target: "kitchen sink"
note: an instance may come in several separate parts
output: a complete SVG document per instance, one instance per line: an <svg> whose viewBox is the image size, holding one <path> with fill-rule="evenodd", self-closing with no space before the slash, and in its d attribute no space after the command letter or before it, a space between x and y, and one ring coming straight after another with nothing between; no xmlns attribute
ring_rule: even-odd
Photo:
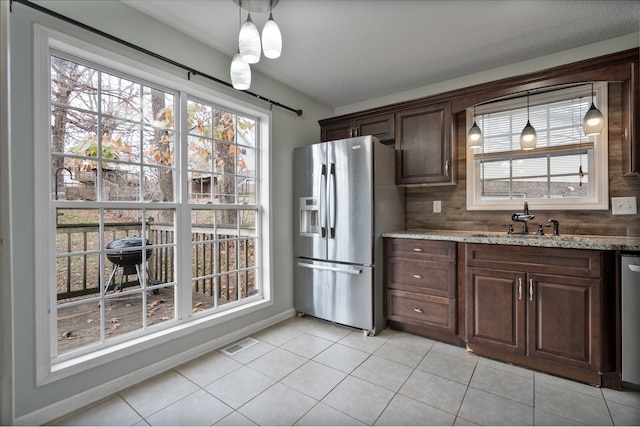
<svg viewBox="0 0 640 427"><path fill-rule="evenodd" d="M518 233L508 234L505 232L481 232L477 233L473 233L469 235L470 237L483 238L498 238L521 239L552 239L562 241L570 241L578 239L586 239L603 238L603 236L575 235L565 234L558 235L548 234L540 235L535 233L523 234Z"/></svg>

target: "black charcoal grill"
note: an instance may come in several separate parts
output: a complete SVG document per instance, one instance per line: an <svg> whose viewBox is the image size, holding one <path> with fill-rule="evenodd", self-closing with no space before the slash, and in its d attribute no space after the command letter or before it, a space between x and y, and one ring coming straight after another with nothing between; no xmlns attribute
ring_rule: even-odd
<svg viewBox="0 0 640 427"><path fill-rule="evenodd" d="M126 237L112 241L106 246L108 260L114 264L111 275L105 287L104 292L106 293L113 281L115 275L118 268L122 268L120 276L120 283L115 285L115 289L122 289L123 277L125 275L137 274L138 279L140 284L142 284L142 279L139 266L143 263L143 239L140 237ZM146 261L152 256L152 248L146 248ZM145 245L150 246L151 242L146 238ZM146 277L150 278L148 271L146 269ZM141 249L131 249L138 247Z"/></svg>

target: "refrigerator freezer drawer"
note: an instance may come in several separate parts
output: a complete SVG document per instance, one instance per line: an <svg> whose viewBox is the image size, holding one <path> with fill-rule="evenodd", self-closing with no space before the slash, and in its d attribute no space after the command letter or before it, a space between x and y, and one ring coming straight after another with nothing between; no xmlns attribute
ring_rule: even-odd
<svg viewBox="0 0 640 427"><path fill-rule="evenodd" d="M373 267L368 266L348 265L302 259L297 258L295 262L294 274L295 292L295 308L299 312L330 321L369 331L374 330L373 277Z"/></svg>

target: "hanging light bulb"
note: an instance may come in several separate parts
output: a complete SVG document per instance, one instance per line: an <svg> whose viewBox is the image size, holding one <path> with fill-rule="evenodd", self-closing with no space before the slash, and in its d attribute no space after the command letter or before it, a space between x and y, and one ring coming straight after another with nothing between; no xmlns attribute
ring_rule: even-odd
<svg viewBox="0 0 640 427"><path fill-rule="evenodd" d="M474 105L474 115L473 113L474 121L472 126L468 132L468 147L473 148L480 147L482 144L482 132L476 122L475 107Z"/></svg>
<svg viewBox="0 0 640 427"><path fill-rule="evenodd" d="M527 123L522 132L520 138L520 145L522 150L531 150L535 148L537 143L537 135L535 130L530 123L529 118L529 94L527 91Z"/></svg>
<svg viewBox="0 0 640 427"><path fill-rule="evenodd" d="M601 112L596 108L594 104L593 87L593 82L591 85L591 105L589 109L585 115L583 121L583 131L586 136L596 135L601 133L604 127L604 118Z"/></svg>
<svg viewBox="0 0 640 427"><path fill-rule="evenodd" d="M247 19L240 29L239 38L239 51L242 58L247 64L253 64L259 62L261 53L261 48L260 35L254 23L252 22L250 12L248 13Z"/></svg>
<svg viewBox="0 0 640 427"><path fill-rule="evenodd" d="M238 90L246 90L250 88L251 82L251 71L250 67L242 58L239 52L237 52L232 61L230 71L230 75L233 87Z"/></svg>
<svg viewBox="0 0 640 427"><path fill-rule="evenodd" d="M280 57L282 49L282 38L280 30L277 24L273 19L271 11L270 12L269 19L265 24L262 31L262 46L265 57L272 59Z"/></svg>

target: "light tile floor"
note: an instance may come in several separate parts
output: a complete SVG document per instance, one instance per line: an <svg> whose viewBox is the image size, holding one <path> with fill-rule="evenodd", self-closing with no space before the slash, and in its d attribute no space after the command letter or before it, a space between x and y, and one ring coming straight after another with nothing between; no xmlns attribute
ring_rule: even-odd
<svg viewBox="0 0 640 427"><path fill-rule="evenodd" d="M468 354L464 349L409 334L386 329L374 337L365 337L362 332L309 317L294 317L253 335L256 344L230 356L221 350L215 351L117 394L99 403L56 421L56 425L388 425L640 425L640 391L601 389Z"/></svg>

